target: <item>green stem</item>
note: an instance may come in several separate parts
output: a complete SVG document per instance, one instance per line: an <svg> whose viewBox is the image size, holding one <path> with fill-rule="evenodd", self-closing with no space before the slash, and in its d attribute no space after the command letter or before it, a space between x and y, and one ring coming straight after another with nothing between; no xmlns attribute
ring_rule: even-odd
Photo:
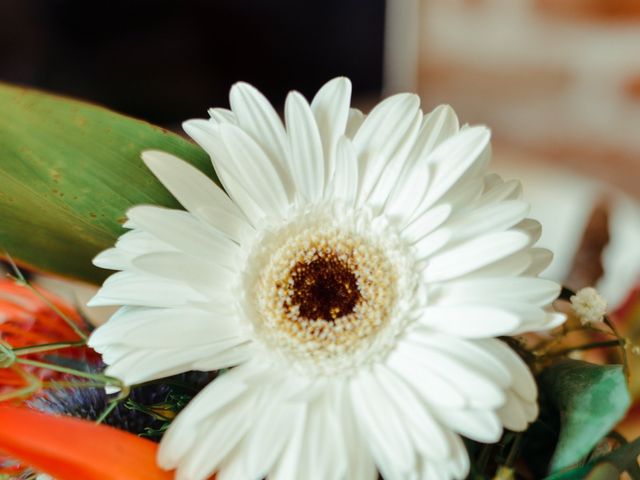
<svg viewBox="0 0 640 480"><path fill-rule="evenodd" d="M27 287L31 291L39 298L50 308L64 320L69 326L80 338L86 342L87 338L86 334L80 329L76 323L65 314L55 305L44 296L43 294L30 284L22 274L20 270L7 251L5 249L5 255L7 260L10 264L15 273L15 276L9 275L14 281L20 285Z"/></svg>
<svg viewBox="0 0 640 480"><path fill-rule="evenodd" d="M610 328L617 338L620 349L623 362L623 370L628 383L631 375L630 374L627 354L626 349L626 339L620 335L617 329L606 314L603 318L604 323Z"/></svg>
<svg viewBox="0 0 640 480"><path fill-rule="evenodd" d="M120 380L106 375L89 373L55 364L51 364L34 360L22 358L17 358L15 363L18 363L51 370L93 380L108 385L113 385L122 388Z"/></svg>
<svg viewBox="0 0 640 480"><path fill-rule="evenodd" d="M14 365L15 366L9 367L23 378L28 384L21 388L4 394L0 394L0 402L17 398L29 396L29 395L38 391L42 384L39 379L27 371Z"/></svg>
<svg viewBox="0 0 640 480"><path fill-rule="evenodd" d="M114 399L108 403L108 405L98 418L97 417L96 422L97 424L101 424L112 412L116 407L120 401L120 399Z"/></svg>
<svg viewBox="0 0 640 480"><path fill-rule="evenodd" d="M482 449L480 454L478 457L476 464L478 468L479 472L484 473L486 469L492 451L493 445L489 444L485 444Z"/></svg>
<svg viewBox="0 0 640 480"><path fill-rule="evenodd" d="M104 382L78 381L51 381L47 382L42 383L43 388L49 389L62 388L95 388L104 387Z"/></svg>
<svg viewBox="0 0 640 480"><path fill-rule="evenodd" d="M523 439L523 434L518 434L515 438L513 442L508 455L505 461L505 467L512 468L515 463L517 459L517 455L519 454Z"/></svg>
<svg viewBox="0 0 640 480"><path fill-rule="evenodd" d="M122 388L120 392L117 397L109 402L107 407L101 414L96 421L97 425L98 424L102 423L112 412L120 402L128 397L130 393L130 388L126 386L121 385Z"/></svg>
<svg viewBox="0 0 640 480"><path fill-rule="evenodd" d="M43 344L24 347L13 348L13 352L18 356L22 355L26 355L36 353L44 352L66 348L79 347L86 345L86 341L81 340L76 342L60 342Z"/></svg>
<svg viewBox="0 0 640 480"><path fill-rule="evenodd" d="M619 340L614 340L595 342L590 343L574 347L571 347L553 352L546 355L552 357L562 356L575 351L581 351L598 348L609 347L615 347L620 345Z"/></svg>

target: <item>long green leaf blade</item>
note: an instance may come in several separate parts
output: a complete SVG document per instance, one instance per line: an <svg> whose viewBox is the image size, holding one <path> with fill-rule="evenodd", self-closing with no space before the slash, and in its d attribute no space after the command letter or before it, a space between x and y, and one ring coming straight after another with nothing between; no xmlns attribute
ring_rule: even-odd
<svg viewBox="0 0 640 480"><path fill-rule="evenodd" d="M126 211L132 205L146 203L176 207L177 203L146 168L139 155L145 149L164 150L187 160L213 178L214 172L206 154L192 143L171 132L91 104L0 83L0 246L20 262L42 270L95 283L101 282L108 273L92 266L91 259L100 251L110 246L121 233Z"/></svg>

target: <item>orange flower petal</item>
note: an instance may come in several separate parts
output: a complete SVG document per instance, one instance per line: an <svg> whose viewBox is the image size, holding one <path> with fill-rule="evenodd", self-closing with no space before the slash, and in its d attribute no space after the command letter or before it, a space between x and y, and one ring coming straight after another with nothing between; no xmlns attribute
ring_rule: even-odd
<svg viewBox="0 0 640 480"><path fill-rule="evenodd" d="M1 406L0 411L0 451L42 472L46 472L59 480L171 480L174 474L160 470L155 461L157 444L129 433L106 426L83 420L67 417L52 416L24 408Z"/></svg>

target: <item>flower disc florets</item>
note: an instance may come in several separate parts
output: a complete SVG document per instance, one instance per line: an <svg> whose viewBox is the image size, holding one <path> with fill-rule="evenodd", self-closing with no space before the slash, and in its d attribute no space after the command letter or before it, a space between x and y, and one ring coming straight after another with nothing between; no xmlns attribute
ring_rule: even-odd
<svg viewBox="0 0 640 480"><path fill-rule="evenodd" d="M357 223L353 221L354 214L331 219L327 214L307 213L279 228L267 229L255 247L256 252L248 259L249 272L245 281L252 311L247 312L257 339L265 343L268 351L277 352L289 365L292 361L303 371L331 374L347 371L384 352L384 345L402 328L398 312L406 304L398 301L409 293L409 271L405 252L400 252L398 239L389 227L375 236L371 234L371 221ZM377 226L385 223L378 219Z"/></svg>

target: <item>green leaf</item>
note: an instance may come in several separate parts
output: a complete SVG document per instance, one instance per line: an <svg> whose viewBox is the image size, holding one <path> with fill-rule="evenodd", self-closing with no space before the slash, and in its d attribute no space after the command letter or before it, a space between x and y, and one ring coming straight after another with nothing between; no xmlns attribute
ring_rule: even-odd
<svg viewBox="0 0 640 480"><path fill-rule="evenodd" d="M615 466L608 462L604 462L595 466L589 473L585 478L585 480L616 480L620 478L621 473Z"/></svg>
<svg viewBox="0 0 640 480"><path fill-rule="evenodd" d="M553 474L545 478L544 480L584 480L588 479L593 480L617 480L619 477L619 471L609 463L604 463L595 465L590 463L570 470ZM613 470L617 475L613 477L606 477L601 475L610 473Z"/></svg>
<svg viewBox="0 0 640 480"><path fill-rule="evenodd" d="M575 464L585 457L596 445L624 416L630 404L630 398L622 366L618 365L597 365L580 361L568 360L547 369L541 377L541 384L546 394L560 413L561 429L557 445L551 463L551 471L555 472Z"/></svg>
<svg viewBox="0 0 640 480"><path fill-rule="evenodd" d="M0 84L0 247L21 263L43 270L99 284L110 273L92 266L91 259L100 251L111 246L121 233L126 210L133 205L143 203L177 207L177 203L148 170L140 159L141 151L148 149L158 149L172 153L190 162L215 179L213 168L206 154L194 144L167 130L118 114L97 106L28 89Z"/></svg>
<svg viewBox="0 0 640 480"><path fill-rule="evenodd" d="M632 442L625 444L603 456L599 457L584 465L568 470L557 472L545 478L545 480L580 480L584 479L589 480L617 480L622 472L627 472L632 480L638 480L638 457L640 454L640 437Z"/></svg>

